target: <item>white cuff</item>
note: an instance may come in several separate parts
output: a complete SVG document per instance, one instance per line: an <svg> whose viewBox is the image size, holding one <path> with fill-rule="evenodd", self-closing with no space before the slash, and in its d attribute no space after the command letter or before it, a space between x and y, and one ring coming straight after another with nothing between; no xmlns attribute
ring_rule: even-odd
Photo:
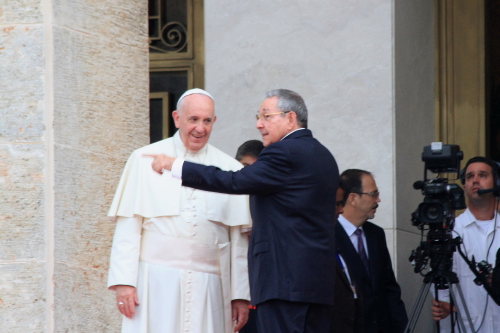
<svg viewBox="0 0 500 333"><path fill-rule="evenodd" d="M176 158L172 165L171 171L171 175L176 178L181 179L182 179L182 169L184 161L184 159L180 158Z"/></svg>

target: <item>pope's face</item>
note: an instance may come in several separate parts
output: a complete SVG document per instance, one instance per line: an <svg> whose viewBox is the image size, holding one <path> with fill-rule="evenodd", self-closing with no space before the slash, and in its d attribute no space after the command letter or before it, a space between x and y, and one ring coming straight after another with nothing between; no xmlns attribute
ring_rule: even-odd
<svg viewBox="0 0 500 333"><path fill-rule="evenodd" d="M196 152L203 148L207 143L211 133L213 125L216 121L216 117L214 114L214 104L212 99L207 96L200 94L187 95L182 101L178 109L172 113L175 125L179 130L180 137L187 150L192 152Z"/></svg>

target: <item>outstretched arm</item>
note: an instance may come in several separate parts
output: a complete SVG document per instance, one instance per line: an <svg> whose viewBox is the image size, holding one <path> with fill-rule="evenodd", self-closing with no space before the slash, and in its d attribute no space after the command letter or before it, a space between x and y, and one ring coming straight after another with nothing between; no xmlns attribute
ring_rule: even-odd
<svg viewBox="0 0 500 333"><path fill-rule="evenodd" d="M258 160L252 165L235 172L229 171L225 171L213 166L207 166L178 159L160 154L150 154L142 156L153 158L152 165L153 170L161 174L165 170L171 170L174 177L179 177L182 173L182 178L183 186L186 186L207 191L231 194L267 194L281 190L290 179L291 169L291 157L293 154L288 151L287 148L279 145L271 145L264 150L259 156ZM182 169L180 167L180 161L182 161ZM182 170L178 174L177 169Z"/></svg>

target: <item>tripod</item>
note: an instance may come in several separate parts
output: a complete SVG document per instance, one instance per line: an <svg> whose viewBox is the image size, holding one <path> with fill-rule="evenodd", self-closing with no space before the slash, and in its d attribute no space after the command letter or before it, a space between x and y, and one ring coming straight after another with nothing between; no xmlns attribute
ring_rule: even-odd
<svg viewBox="0 0 500 333"><path fill-rule="evenodd" d="M436 301L438 298L438 285L444 283L449 286L450 301L450 307L453 308L453 304L456 304L458 322L461 332L469 332L474 333L474 329L470 315L466 304L463 295L456 272L447 271L440 273L437 271L430 271L425 275L424 280L411 313L407 326L404 332L407 333L412 333L415 327L422 310L426 298L430 289L431 283L434 283L436 294ZM455 285L459 296L460 304L457 303L453 291L452 285ZM464 323L461 309L464 310L467 322L470 329L467 331ZM455 325L452 313L450 316L452 331L454 333ZM439 322L437 322L438 333L440 332L439 326Z"/></svg>

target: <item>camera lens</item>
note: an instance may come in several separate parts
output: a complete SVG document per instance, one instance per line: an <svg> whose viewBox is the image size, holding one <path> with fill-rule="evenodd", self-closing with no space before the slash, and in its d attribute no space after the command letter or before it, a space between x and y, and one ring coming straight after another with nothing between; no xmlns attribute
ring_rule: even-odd
<svg viewBox="0 0 500 333"><path fill-rule="evenodd" d="M427 205L426 205L423 211L423 213L427 220L432 221L440 220L441 219L442 209L441 205L437 204L429 204Z"/></svg>

